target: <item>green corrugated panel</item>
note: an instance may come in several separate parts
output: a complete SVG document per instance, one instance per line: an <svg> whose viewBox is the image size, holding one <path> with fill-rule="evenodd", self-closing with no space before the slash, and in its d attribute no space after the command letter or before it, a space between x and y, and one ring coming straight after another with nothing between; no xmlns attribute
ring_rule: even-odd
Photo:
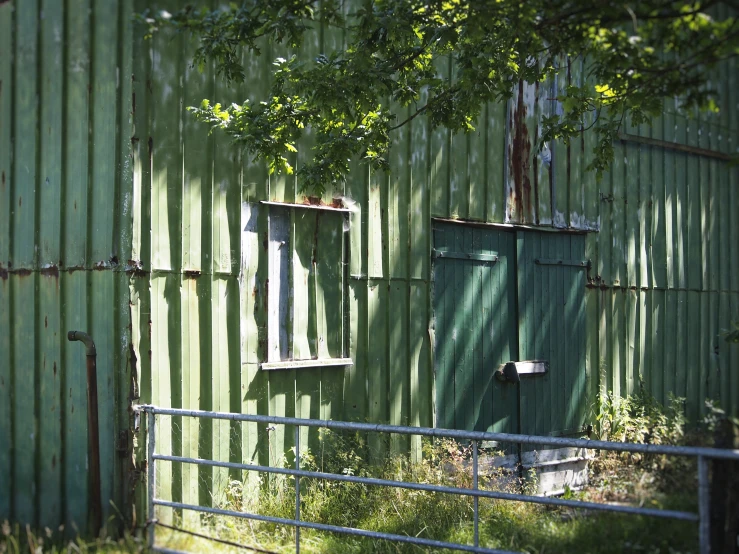
<svg viewBox="0 0 739 554"><path fill-rule="evenodd" d="M39 125L38 94L39 85L36 72L18 69L29 67L36 68L38 64L38 36L39 32L38 13L39 8L38 0L31 0L15 6L15 44L13 92L14 96L13 157L13 170L11 204L11 260L14 268L32 268L38 259L35 244L37 188L37 142Z"/></svg>
<svg viewBox="0 0 739 554"><path fill-rule="evenodd" d="M43 216L39 220L39 261L41 265L53 264L58 265L61 260L60 237L61 194L62 180L62 106L63 96L57 92L63 89L64 74L62 65L63 45L63 24L62 5L58 2L45 0L42 5L44 16L41 22L40 37L41 43L40 54L41 64L40 81L40 95L41 103L39 143L41 164L39 178L39 200L43 209Z"/></svg>
<svg viewBox="0 0 739 554"><path fill-rule="evenodd" d="M5 84L0 91L0 146L0 200L0 265L5 266L10 258L11 201L12 195L11 186L12 178L11 149L5 145L10 145L13 128L12 79L12 64L14 55L13 44L14 31L13 12L13 7L11 3L0 4L0 80Z"/></svg>
<svg viewBox="0 0 739 554"><path fill-rule="evenodd" d="M36 326L35 275L10 276L11 286L11 319L13 323L11 331L11 345L13 370L11 399L13 428L13 469L11 473L12 489L13 517L19 521L35 523L38 518L35 501L36 491L36 465L38 461L38 444L36 440L36 420L39 408L35 393L35 352L31 345L35 345L37 331Z"/></svg>

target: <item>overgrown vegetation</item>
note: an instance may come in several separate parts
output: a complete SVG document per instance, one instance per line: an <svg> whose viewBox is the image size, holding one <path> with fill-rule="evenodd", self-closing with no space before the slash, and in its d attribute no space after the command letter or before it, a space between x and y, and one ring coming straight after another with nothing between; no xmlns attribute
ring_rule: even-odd
<svg viewBox="0 0 739 554"><path fill-rule="evenodd" d="M696 108L717 111L716 95L707 79L718 62L739 53L739 27L732 11L727 18L714 17L725 6L734 10L736 3L711 0L664 0L577 2L569 0L494 0L428 2L416 0L249 0L218 9L189 5L173 13L152 8L140 16L148 36L168 27L198 40L192 63L202 70L210 66L229 83L255 78L247 71L249 55L264 52L274 60L269 87L250 101L220 104L217 98L190 108L197 119L226 134L257 159L265 159L271 171L294 172L301 137L310 132L314 138L312 149L296 169L300 189L320 195L334 184L344 182L355 158L378 170L389 170L388 153L395 133L421 115L432 128L444 127L454 132L474 130L487 103L504 101L519 93L518 102L523 106L523 82L542 84L558 105L543 116L535 150L545 152L547 142L572 140L590 129L597 135L589 167L602 174L614 157L613 143L627 120L637 126L662 112L663 99L679 97L678 107L688 113Z"/></svg>
<svg viewBox="0 0 739 554"><path fill-rule="evenodd" d="M533 553L608 552L684 553L697 551L697 526L675 521L547 507L527 503L480 499L480 542L481 546ZM473 501L468 497L301 478L301 516L304 520L470 544L473 540ZM377 451L371 452L366 437L325 432L321 437L321 454L301 453L301 468L332 473L464 487L471 486L470 446L450 441L425 442L422 462L412 463L409 457L388 454L377 464ZM584 491L566 491L567 498L697 511L695 463L688 459L601 452L591 464L591 484ZM676 444L706 443L707 432L725 415L711 403L700 430L687 430L682 399L670 398L667 406L662 406L644 391L632 397L622 399L610 393L603 395L593 409L594 431L599 438L643 443ZM182 519L182 515L161 509L160 519L191 529L196 520L199 533L273 552L294 551L294 528L227 517L206 516ZM289 518L294 516L294 478L286 476L265 476L260 480L252 475L229 483L222 506L229 509ZM58 543L47 543L5 524L0 542L0 552L141 552L141 540ZM301 530L301 551L319 553L417 553L425 550L416 546L305 530ZM199 552L244 551L164 528L158 530L157 543L168 548ZM481 479L482 489L533 493L535 484L501 468L488 470ZM294 452L283 461L286 468L294 466ZM501 453L482 449L483 458Z"/></svg>

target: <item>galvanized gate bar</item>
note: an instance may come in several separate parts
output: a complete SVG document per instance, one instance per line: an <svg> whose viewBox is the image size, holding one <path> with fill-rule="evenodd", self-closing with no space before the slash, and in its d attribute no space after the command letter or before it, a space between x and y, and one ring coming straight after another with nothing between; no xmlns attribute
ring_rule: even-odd
<svg viewBox="0 0 739 554"><path fill-rule="evenodd" d="M700 554L711 554L710 535L710 490L708 474L708 466L706 460L703 456L699 456L698 461L698 477L699 487L698 491L699 499L699 514L700 518L699 527L699 532Z"/></svg>
<svg viewBox="0 0 739 554"><path fill-rule="evenodd" d="M336 481L401 488L431 492L464 495L476 498L487 498L503 500L520 501L547 505L583 509L615 512L696 522L699 521L699 516L694 513L668 510L605 504L592 502L568 500L550 497L542 497L495 491L479 490L382 479L365 477L300 470L256 465L163 455L154 455L156 460L193 464L207 466L284 475L309 477Z"/></svg>
<svg viewBox="0 0 739 554"><path fill-rule="evenodd" d="M622 443L595 440L537 436L533 435L460 430L351 422L246 414L155 407L150 405L138 405L133 409L162 415L196 417L209 419L289 425L366 432L388 433L468 440L491 441L561 447L570 447L621 452L634 452L646 454L659 454L695 457L702 456L711 459L739 460L739 449L721 449L706 447L696 447L630 443Z"/></svg>
<svg viewBox="0 0 739 554"><path fill-rule="evenodd" d="M416 537L407 536L332 525L322 524L248 513L201 506L197 506L161 500L154 500L155 505L177 509L189 510L218 515L238 517L239 518L286 525L358 536L402 542L437 548L444 548L452 550L482 554L521 554L516 552L496 549L491 549Z"/></svg>

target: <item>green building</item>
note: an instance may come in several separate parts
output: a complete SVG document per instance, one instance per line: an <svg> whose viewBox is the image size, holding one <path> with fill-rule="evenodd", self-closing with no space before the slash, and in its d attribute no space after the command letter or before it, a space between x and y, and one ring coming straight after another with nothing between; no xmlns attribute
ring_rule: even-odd
<svg viewBox="0 0 739 554"><path fill-rule="evenodd" d="M356 164L343 189L329 191L320 202L305 197L293 177L272 175L185 113L205 96L223 102L261 97L267 89L272 59L290 52L266 45L262 56L248 59L249 76L238 90L190 67L191 45L181 36L159 35L145 42L130 16L148 5L140 0L9 0L0 5L0 517L45 526L84 527L88 514L85 349L66 340L67 330L89 331L97 344L104 516L131 512L142 478L143 442L130 406L139 403L210 410L557 435L581 435L599 390L631 395L642 384L661 402L671 394L686 398L687 416L697 421L708 397L735 414L739 408L739 353L718 336L739 313L739 168L727 164L739 141L736 61L717 68L712 78L722 97L722 113L684 118L671 100L652 126L625 129L610 172L599 182L586 168L592 146L589 135L540 155L534 149L542 115L556 111L555 88L584 79L577 61L550 86L520 85L508 103L488 106L472 134L452 136L418 117L395 135L390 174L375 174ZM267 462L292 446L292 436L253 425L235 439L228 427L164 426L159 432L161 450ZM493 379L493 373L505 361L546 360L549 372L523 378L519 388ZM312 36L298 54L308 59L341 44L341 35L328 30ZM173 497L195 494L186 474L163 480ZM293 164L309 153L309 136Z"/></svg>

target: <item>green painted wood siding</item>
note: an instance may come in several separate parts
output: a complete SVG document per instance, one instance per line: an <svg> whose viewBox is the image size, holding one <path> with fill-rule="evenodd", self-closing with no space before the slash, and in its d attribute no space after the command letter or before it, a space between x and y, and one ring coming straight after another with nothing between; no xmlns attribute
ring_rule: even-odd
<svg viewBox="0 0 739 554"><path fill-rule="evenodd" d="M128 413L130 390L128 276L125 270L131 247L132 168L130 164L131 32L130 0L9 1L0 4L0 445L0 518L55 529L62 523L69 537L87 529L88 460L85 347L66 341L67 330L89 331L97 345L103 519L114 513L111 502L120 508L130 503L129 465L116 449L127 446Z"/></svg>
<svg viewBox="0 0 739 554"><path fill-rule="evenodd" d="M551 167L532 151L541 115L558 109L548 98L566 83L581 83L587 70L564 63L554 83L519 86L509 104L488 105L472 134L452 136L419 117L393 137L390 174L373 174L357 163L346 183L327 197L344 196L353 207L348 229L348 280L343 315L351 367L263 372L268 333L268 218L248 215L259 201L304 202L294 177L272 175L187 115L184 108L208 97L224 102L261 99L268 90L272 59L291 53L285 48L265 44L260 57L247 57L248 78L243 86L228 89L208 68L201 74L188 63L193 49L184 36L159 35L145 42L129 17L150 3L132 0L11 0L0 5L0 443L13 445L0 451L0 487L0 516L36 523L81 522L86 515L84 354L64 340L65 330L84 327L96 337L102 395L104 507L110 498L129 508L127 463L114 452L118 431L129 428L128 397L170 406L429 425L435 424L431 271L432 218L594 231L585 238L586 257L594 263L585 276L586 398L589 403L601 387L625 394L635 391L641 378L660 401L672 393L688 397L688 415L698 417L705 396L716 398L731 412L739 409L739 353L717 337L739 313L739 224L738 169L718 159L634 142L618 142L614 165L601 182L585 171L593 138L551 146ZM631 134L728 153L737 153L737 69L735 61L718 67L712 81L723 95L722 114L686 118L668 101L664 115L648 127L626 130ZM168 450L266 462L292 446L292 436L247 425L239 436L227 425L198 426L180 423L161 435ZM307 60L342 43L341 31L326 30L312 34L297 54ZM193 498L201 493L187 469L169 481L172 497ZM292 161L298 168L309 152L310 136ZM206 482L224 476L210 471L198 476ZM439 72L455 71L446 60L439 61ZM173 11L180 3L170 0L157 5Z"/></svg>

